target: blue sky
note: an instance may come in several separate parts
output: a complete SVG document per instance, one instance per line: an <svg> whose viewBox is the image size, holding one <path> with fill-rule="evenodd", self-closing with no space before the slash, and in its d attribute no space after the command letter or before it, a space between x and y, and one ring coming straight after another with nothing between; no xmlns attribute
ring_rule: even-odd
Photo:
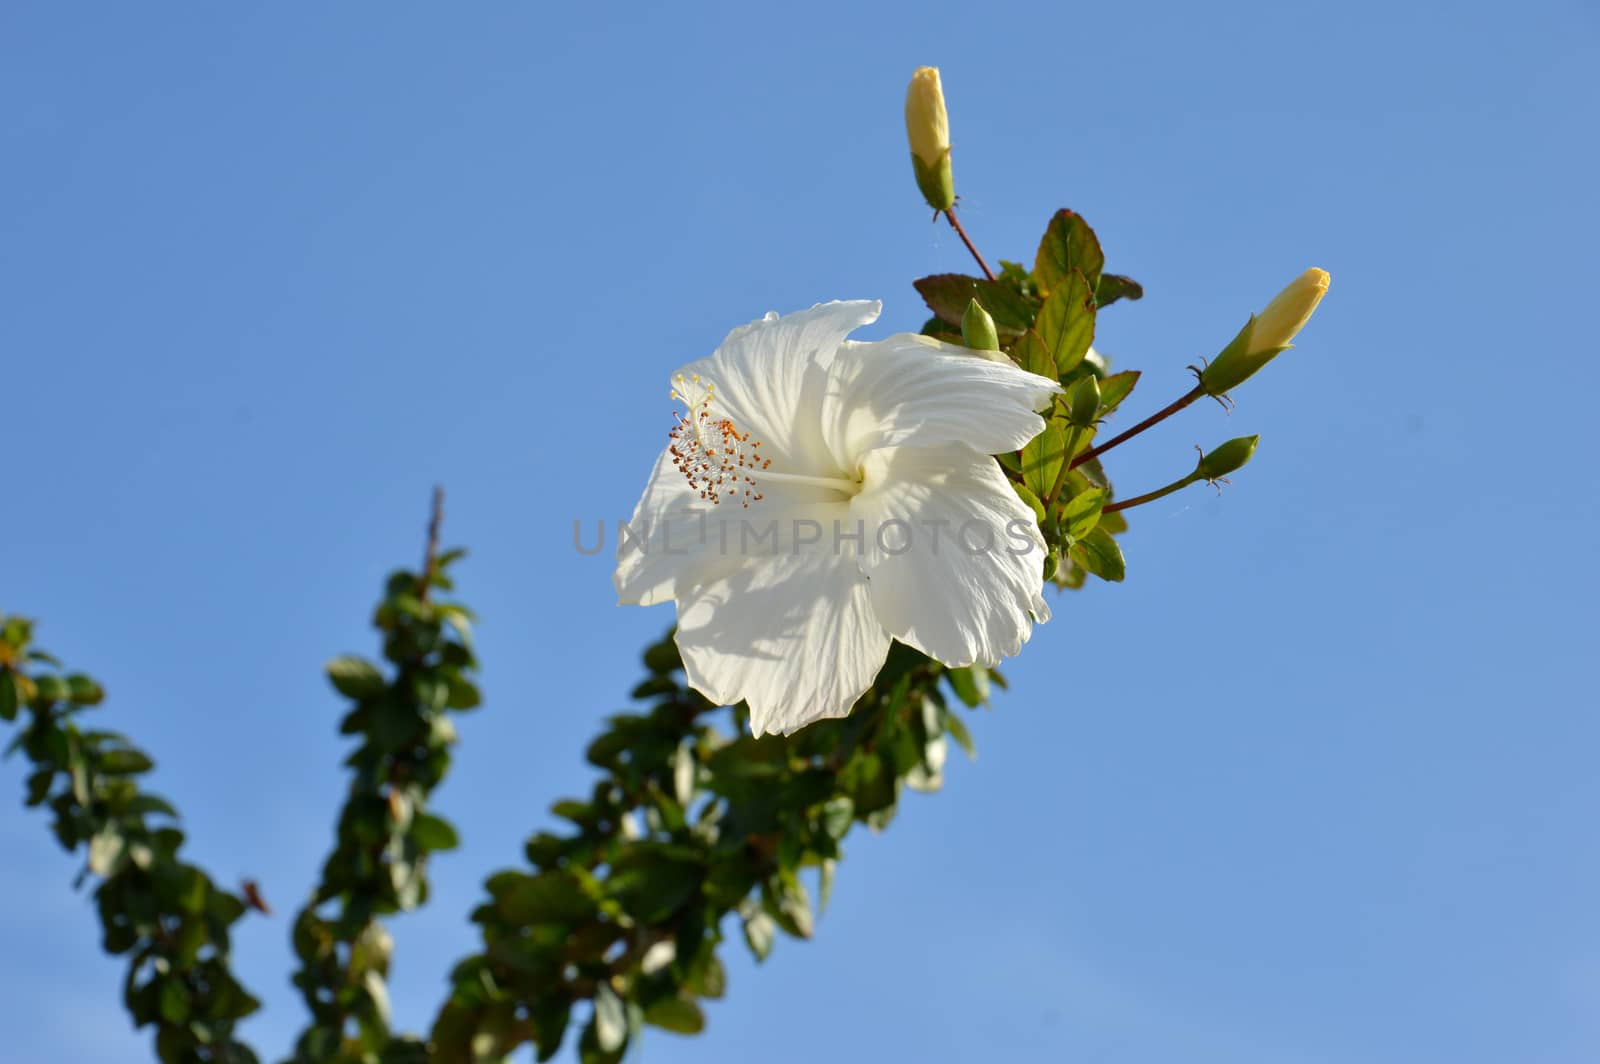
<svg viewBox="0 0 1600 1064"><path fill-rule="evenodd" d="M541 5L473 4L6 5L0 12L0 424L8 441L0 609L41 617L44 643L110 688L107 717L158 757L153 783L183 808L194 855L225 881L255 876L281 915L243 925L237 963L268 1007L245 1028L267 1055L285 1051L299 1022L286 925L321 863L344 782L325 659L374 647L365 620L387 569L416 562L429 486L449 489L448 540L471 547L461 592L480 613L488 708L471 718L439 808L463 828L463 850L437 862L431 907L396 923L395 1011L401 1027L425 1026L443 995L446 967L475 944L466 913L557 798L588 786L580 748L633 682L637 649L670 622L670 610L615 607L607 561L573 553L572 520L625 517L670 424L665 377L744 320L833 298L884 298L876 336L921 325L913 277L968 267L961 247L919 204L902 136L901 93L915 65L943 67L968 228L990 258L1028 258L1052 209L1079 209L1148 298L1106 311L1096 345L1145 376L1129 414L1161 406L1275 289L1310 264L1332 271L1332 292L1297 349L1243 389L1233 415L1200 406L1117 453L1110 468L1127 494L1187 470L1194 444L1260 431L1261 451L1223 498L1198 488L1139 511L1126 541L1131 580L1066 597L1009 673L1013 689L973 723L980 760L953 765L943 794L911 797L888 832L852 834L833 903L812 943L783 942L760 970L731 945L731 990L699 1040L650 1033L642 1060L991 1059L1127 1062L1580 1062L1600 1056L1600 878L1596 620L1593 284L1600 16L1587 2L1288 5ZM119 965L100 955L93 914L10 763L0 764L0 1018L12 1060L144 1059L149 1042L118 1011Z"/></svg>

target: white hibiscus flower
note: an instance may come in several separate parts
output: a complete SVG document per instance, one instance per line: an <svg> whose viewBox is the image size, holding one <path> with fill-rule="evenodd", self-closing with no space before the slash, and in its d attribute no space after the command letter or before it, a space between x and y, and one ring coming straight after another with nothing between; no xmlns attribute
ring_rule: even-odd
<svg viewBox="0 0 1600 1064"><path fill-rule="evenodd" d="M1044 428L1039 414L1060 386L1009 363L973 357L968 350L906 333L871 343L848 342L849 331L875 321L882 306L875 300L831 303L735 329L712 356L687 365L674 378L673 398L686 405L618 546L615 582L622 604L677 603L679 646L690 685L718 704L749 703L754 733L791 733L816 720L843 716L871 685L895 638L950 666L991 665L1015 653L1050 612L1042 594L1043 542L1030 509L1020 501L992 456L1020 448Z"/></svg>

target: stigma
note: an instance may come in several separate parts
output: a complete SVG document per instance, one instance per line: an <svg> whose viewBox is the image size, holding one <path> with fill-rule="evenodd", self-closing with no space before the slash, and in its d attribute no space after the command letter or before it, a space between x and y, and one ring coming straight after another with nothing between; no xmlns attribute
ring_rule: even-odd
<svg viewBox="0 0 1600 1064"><path fill-rule="evenodd" d="M688 377L680 373L674 379L670 397L686 406L687 413L674 413L675 423L669 434L671 440L668 449L674 465L699 497L714 505L737 499L744 508L765 498L757 489L754 474L771 466L771 460L760 455L761 439L752 440L749 432L741 432L732 420L716 411L715 385L708 382L702 385L699 375Z"/></svg>

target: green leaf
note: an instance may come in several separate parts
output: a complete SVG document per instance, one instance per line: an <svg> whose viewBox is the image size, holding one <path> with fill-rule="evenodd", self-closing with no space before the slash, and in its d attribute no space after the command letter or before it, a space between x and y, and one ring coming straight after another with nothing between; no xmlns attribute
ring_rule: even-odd
<svg viewBox="0 0 1600 1064"><path fill-rule="evenodd" d="M814 918L809 899L803 884L790 873L783 873L773 881L769 881L764 895L767 911L786 932L797 937L810 939L814 931Z"/></svg>
<svg viewBox="0 0 1600 1064"><path fill-rule="evenodd" d="M66 677L69 700L76 704L86 706L100 705L104 698L104 691L94 680L81 674L73 674Z"/></svg>
<svg viewBox="0 0 1600 1064"><path fill-rule="evenodd" d="M1072 545L1069 553L1074 562L1090 573L1108 581L1121 582L1125 575L1125 562L1120 548L1109 532L1096 526L1089 534Z"/></svg>
<svg viewBox="0 0 1600 1064"><path fill-rule="evenodd" d="M1068 433L1059 421L1051 420L1043 431L1026 445L1021 452L1024 482L1037 498L1043 499L1053 488L1063 460Z"/></svg>
<svg viewBox="0 0 1600 1064"><path fill-rule="evenodd" d="M1056 378L1056 363L1052 352L1033 328L1022 335L1012 350L1012 357L1024 370L1048 378Z"/></svg>
<svg viewBox="0 0 1600 1064"><path fill-rule="evenodd" d="M1050 354L1054 368L1047 376L1062 380L1082 362L1093 341L1095 325L1095 304L1089 282L1079 270L1073 268L1054 288L1040 309L1034 330Z"/></svg>
<svg viewBox="0 0 1600 1064"><path fill-rule="evenodd" d="M1034 279L1042 291L1048 295L1076 269L1087 279L1091 293L1097 288L1104 265L1104 256L1097 237L1082 217L1071 211L1062 209L1053 216L1040 243L1035 260Z"/></svg>
<svg viewBox="0 0 1600 1064"><path fill-rule="evenodd" d="M507 923L517 926L545 923L570 924L588 919L596 910L596 902L573 875L564 871L546 871L533 876L508 873L510 880L502 880L498 875L489 881L490 891L495 894L495 909Z"/></svg>
<svg viewBox="0 0 1600 1064"><path fill-rule="evenodd" d="M825 911L831 899L835 880L838 861L834 859L824 859L819 870L819 894L818 909L819 913Z"/></svg>
<svg viewBox="0 0 1600 1064"><path fill-rule="evenodd" d="M958 274L942 274L921 278L913 283L929 307L939 319L958 329L969 303L975 298L993 318L998 332L1004 337L1020 335L1031 325L1034 315L1033 309L1025 299L1010 287L1000 283Z"/></svg>
<svg viewBox="0 0 1600 1064"><path fill-rule="evenodd" d="M765 960L770 953L776 935L776 924L765 911L752 906L743 915L743 932L748 946L758 961Z"/></svg>
<svg viewBox="0 0 1600 1064"><path fill-rule="evenodd" d="M1024 484L1009 480L1013 489L1018 496L1033 512L1036 522L1042 522L1045 517L1045 511L1042 503L1036 494Z"/></svg>
<svg viewBox="0 0 1600 1064"><path fill-rule="evenodd" d="M673 768L674 794L679 805L687 807L694 795L697 770L697 764L692 747L688 744L681 744L674 753Z"/></svg>
<svg viewBox="0 0 1600 1064"><path fill-rule="evenodd" d="M1102 489L1088 489L1069 500L1062 511L1062 519L1067 535L1073 540L1082 539L1097 527L1102 509L1107 500L1107 492Z"/></svg>
<svg viewBox="0 0 1600 1064"><path fill-rule="evenodd" d="M848 796L837 795L824 803L822 807L822 826L827 835L834 840L842 839L848 831L854 819L854 804Z"/></svg>
<svg viewBox="0 0 1600 1064"><path fill-rule="evenodd" d="M697 1034L703 1030L705 1023L703 1014L698 1006L692 1001L681 998L674 997L661 1000L652 1005L645 1011L644 1018L647 1023L674 1032L684 1034Z"/></svg>
<svg viewBox="0 0 1600 1064"><path fill-rule="evenodd" d="M626 1012L622 1001L609 985L603 982L597 986L594 999L594 1023L598 1046L604 1053L615 1053L626 1044L628 1035Z"/></svg>
<svg viewBox="0 0 1600 1064"><path fill-rule="evenodd" d="M536 1001L530 1018L537 1052L537 1060L541 1062L550 1060L558 1051L570 1020L571 1000L552 994L544 994Z"/></svg>
<svg viewBox="0 0 1600 1064"><path fill-rule="evenodd" d="M944 731L960 745L969 758L975 759L977 755L974 742L968 729L965 724L955 712L947 709L941 709L941 721Z"/></svg>
<svg viewBox="0 0 1600 1064"><path fill-rule="evenodd" d="M446 673L445 680L447 692L445 705L449 708L456 710L468 710L478 707L481 703L481 695L476 685L453 671Z"/></svg>
<svg viewBox="0 0 1600 1064"><path fill-rule="evenodd" d="M89 870L99 877L106 878L113 872L125 849L125 841L114 825L107 825L91 838L87 857Z"/></svg>
<svg viewBox="0 0 1600 1064"><path fill-rule="evenodd" d="M67 701L69 697L69 688L64 680L55 676L40 676L33 680L35 691L35 700L45 703L54 703Z"/></svg>
<svg viewBox="0 0 1600 1064"><path fill-rule="evenodd" d="M0 720L11 721L16 718L21 700L17 687L16 675L10 669L0 670Z"/></svg>
<svg viewBox="0 0 1600 1064"><path fill-rule="evenodd" d="M966 706L975 708L988 700L990 692L990 683L987 669L979 664L967 667L953 668L946 670L946 676L957 696Z"/></svg>
<svg viewBox="0 0 1600 1064"><path fill-rule="evenodd" d="M130 748L119 748L107 751L101 755L97 768L103 773L109 775L131 775L145 772L154 767L150 758L140 751Z"/></svg>
<svg viewBox="0 0 1600 1064"><path fill-rule="evenodd" d="M1103 416L1116 409L1137 384L1140 377L1140 371L1123 371L1104 378L1100 383L1101 412Z"/></svg>
<svg viewBox="0 0 1600 1064"><path fill-rule="evenodd" d="M452 850L459 846L459 837L454 827L447 821L431 814L423 814L413 821L411 829L412 836L419 848L429 851Z"/></svg>
<svg viewBox="0 0 1600 1064"><path fill-rule="evenodd" d="M1131 278L1121 275L1106 273L1101 275L1096 290L1096 302L1102 308L1122 298L1133 300L1142 299L1144 292L1142 286Z"/></svg>
<svg viewBox="0 0 1600 1064"><path fill-rule="evenodd" d="M372 664L360 658L352 656L343 656L330 661L325 668L330 681L339 692L347 697L358 700L374 697L383 693L386 686L383 676Z"/></svg>
<svg viewBox="0 0 1600 1064"><path fill-rule="evenodd" d="M174 1025L182 1024L189 1018L190 1010L189 996L180 978L175 975L161 979L159 994L159 1011L162 1018L166 1023Z"/></svg>
<svg viewBox="0 0 1600 1064"><path fill-rule="evenodd" d="M682 667L681 656L674 639L669 637L651 646L644 652L643 659L646 668L654 673L666 674Z"/></svg>

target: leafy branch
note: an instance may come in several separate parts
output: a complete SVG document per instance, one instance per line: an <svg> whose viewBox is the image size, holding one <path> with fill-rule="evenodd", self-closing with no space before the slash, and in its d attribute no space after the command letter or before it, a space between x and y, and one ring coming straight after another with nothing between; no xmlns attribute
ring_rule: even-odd
<svg viewBox="0 0 1600 1064"><path fill-rule="evenodd" d="M293 947L301 965L293 978L312 1016L296 1043L293 1062L382 1060L389 1062L426 1059L420 1040L392 1035L386 983L393 943L380 918L419 907L427 898L426 866L430 854L457 846L457 831L448 821L428 811L428 800L447 772L456 735L450 713L478 706L470 612L459 603L434 601L433 591L453 588L447 571L463 552L438 553L443 497L435 492L423 563L419 571L391 575L372 622L383 636L383 656L392 668L390 679L364 658L338 657L326 667L332 686L355 703L341 723L341 733L359 737L359 745L345 762L351 771L350 791L337 819L335 848L325 863L320 883L294 922Z"/></svg>
<svg viewBox="0 0 1600 1064"><path fill-rule="evenodd" d="M618 1060L645 1023L681 1033L697 1033L705 1024L699 1001L722 996L727 978L717 951L731 917L758 960L768 956L778 930L802 939L811 936L815 912L801 873L815 870L821 906L826 903L844 838L855 822L882 829L893 818L903 789L934 790L941 785L947 737L972 750L965 724L946 704L946 687L971 706L986 697L992 673L983 669L949 669L898 643L875 685L846 719L817 723L790 737L750 737L745 707L718 708L684 685L679 655L670 635L643 654L649 676L632 693L648 709L615 715L586 756L603 774L587 798L557 802L551 811L569 825L560 832L537 832L524 847L531 868L501 871L486 881L488 899L473 913L485 947L455 967L451 995L432 1027L431 1052L440 1060L496 1060L531 1042L540 1061L554 1056L578 1013L580 1057L593 1064Z"/></svg>
<svg viewBox="0 0 1600 1064"><path fill-rule="evenodd" d="M246 911L245 900L221 888L201 869L179 858L185 835L176 825L177 813L167 801L140 788L137 778L153 768L151 759L119 733L79 728L79 716L103 703L101 685L81 673L62 673L59 661L32 645L33 623L21 617L0 615L0 721L15 722L25 710L28 718L6 753L22 752L35 766L26 781L26 805L51 809L53 833L66 851L85 850L85 863L76 883L98 879L94 894L107 953L129 956L123 1000L137 1027L155 1026L155 1053L164 1064L252 1064L259 1058L233 1034L238 1021L259 1009L259 1002L240 984L230 968L230 930Z"/></svg>

